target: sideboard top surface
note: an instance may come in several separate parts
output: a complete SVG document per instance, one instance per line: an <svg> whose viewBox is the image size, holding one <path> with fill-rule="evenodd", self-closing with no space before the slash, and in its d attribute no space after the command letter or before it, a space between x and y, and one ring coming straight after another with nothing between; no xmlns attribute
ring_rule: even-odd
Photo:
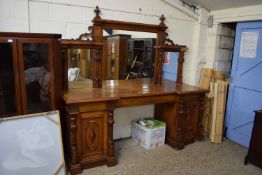
<svg viewBox="0 0 262 175"><path fill-rule="evenodd" d="M207 92L207 90L192 86L184 84L177 84L176 82L168 80L163 80L161 85L154 83L153 79L137 79L133 80L107 80L103 81L102 88L92 88L92 81L77 81L69 82L69 91L65 92L63 97L64 101L68 104L88 102L104 101L117 100L122 98L141 97L151 96L176 94L180 95L196 93L203 93Z"/></svg>

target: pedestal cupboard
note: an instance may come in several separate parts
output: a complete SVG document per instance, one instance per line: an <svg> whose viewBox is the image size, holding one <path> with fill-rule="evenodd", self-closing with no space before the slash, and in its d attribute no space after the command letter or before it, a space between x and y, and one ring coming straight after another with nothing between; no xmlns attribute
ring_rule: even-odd
<svg viewBox="0 0 262 175"><path fill-rule="evenodd" d="M62 35L54 34L40 34L18 33L2 33L0 35L0 117L5 117L24 114L47 111L57 109L59 105L59 99L61 96L61 81L59 80L61 76L60 55L60 48L59 39Z"/></svg>

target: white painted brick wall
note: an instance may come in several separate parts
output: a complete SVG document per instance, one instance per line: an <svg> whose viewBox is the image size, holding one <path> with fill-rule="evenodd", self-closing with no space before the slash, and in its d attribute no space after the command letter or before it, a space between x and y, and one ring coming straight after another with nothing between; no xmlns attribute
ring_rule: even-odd
<svg viewBox="0 0 262 175"><path fill-rule="evenodd" d="M10 16L11 18L22 19L27 19L28 17L28 1L26 0L11 0L10 12Z"/></svg>
<svg viewBox="0 0 262 175"><path fill-rule="evenodd" d="M219 38L219 46L217 47L221 48L228 49L233 49L234 43L234 37L229 36L225 36L221 35Z"/></svg>
<svg viewBox="0 0 262 175"><path fill-rule="evenodd" d="M0 0L0 31L11 32L28 32L29 28L28 19L28 1L26 0Z"/></svg>
<svg viewBox="0 0 262 175"><path fill-rule="evenodd" d="M201 7L198 11L200 15L200 18L199 18L197 23L195 23L194 27L193 42L191 52L190 59L191 60L187 63L191 65L186 67L189 67L184 72L188 70L189 72L188 79L189 84L196 85L198 85L200 74L200 72L202 68L207 61L207 56L206 58L207 50L207 34L208 30L207 23L209 13L206 9L202 8Z"/></svg>
<svg viewBox="0 0 262 175"><path fill-rule="evenodd" d="M4 0L0 0L0 9L1 7L0 14L0 18L3 19L7 19L10 15L10 7L11 1Z"/></svg>
<svg viewBox="0 0 262 175"><path fill-rule="evenodd" d="M81 33L86 33L88 30L89 25L87 24L78 24L70 23L68 24L67 25L67 38L72 39L78 38Z"/></svg>
<svg viewBox="0 0 262 175"><path fill-rule="evenodd" d="M232 31L233 33L232 29L223 25L218 25L217 33L215 34L219 35L228 36L232 36Z"/></svg>
<svg viewBox="0 0 262 175"><path fill-rule="evenodd" d="M225 49L217 48L217 54L215 60L226 61L224 62L229 61L231 60L231 55L232 51L229 49Z"/></svg>
<svg viewBox="0 0 262 175"><path fill-rule="evenodd" d="M68 22L69 18L71 15L71 13L73 17L75 14L70 12L72 11L70 10L74 11L74 8L70 6L63 5L57 4L49 4L49 19L53 21L55 21Z"/></svg>
<svg viewBox="0 0 262 175"><path fill-rule="evenodd" d="M30 22L33 21L48 21L49 19L49 5L48 3L36 2L30 2L29 5L30 21Z"/></svg>
<svg viewBox="0 0 262 175"><path fill-rule="evenodd" d="M213 68L216 70L224 72L225 76L228 77L231 71L232 57L234 42L234 37L235 31L229 26L225 24L218 24L209 30L208 41L208 47L207 51L208 63L205 67Z"/></svg>

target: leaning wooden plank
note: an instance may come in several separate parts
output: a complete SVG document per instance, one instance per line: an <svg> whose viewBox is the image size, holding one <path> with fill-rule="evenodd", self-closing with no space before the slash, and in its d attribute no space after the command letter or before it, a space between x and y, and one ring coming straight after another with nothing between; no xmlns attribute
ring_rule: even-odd
<svg viewBox="0 0 262 175"><path fill-rule="evenodd" d="M226 108L227 94L228 86L229 82L227 81L223 81L224 94L223 99L223 109L222 107L223 114L222 119L221 123L222 121L221 134L221 143L223 138L224 132L224 126L225 112Z"/></svg>
<svg viewBox="0 0 262 175"><path fill-rule="evenodd" d="M213 72L215 70L207 68L203 68L201 71L201 74L199 82L199 87L206 89L209 89L210 82L212 78Z"/></svg>
<svg viewBox="0 0 262 175"><path fill-rule="evenodd" d="M204 107L204 114L203 118L204 132L205 135L208 136L210 131L210 117L211 119L210 112L210 98L206 97ZM206 89L209 89L209 85L212 78L213 73L213 69L205 68L204 67L201 71L201 74L199 83L199 87Z"/></svg>
<svg viewBox="0 0 262 175"><path fill-rule="evenodd" d="M220 71L214 71L213 75L213 79L216 81L217 80L224 80L224 73Z"/></svg>
<svg viewBox="0 0 262 175"><path fill-rule="evenodd" d="M214 129L214 137L212 142L217 143L221 143L223 138L224 122L225 107L226 101L227 90L228 82L223 81L219 80L217 81L218 87L217 97L216 116L216 120L215 125L213 131Z"/></svg>
<svg viewBox="0 0 262 175"><path fill-rule="evenodd" d="M212 113L211 110L212 112L212 106L213 96L212 98L209 94L207 97L206 95L204 106L204 114L203 118L204 134L205 136L209 137L210 133ZM209 92L210 94L212 90L213 92L212 84L214 83L210 83L210 92Z"/></svg>
<svg viewBox="0 0 262 175"><path fill-rule="evenodd" d="M206 97L205 99L204 106L205 106L203 120L204 131L204 135L208 137L210 132L210 122L211 114L210 116L211 104L211 98Z"/></svg>
<svg viewBox="0 0 262 175"><path fill-rule="evenodd" d="M216 119L214 135L214 143L221 143L222 141L222 129L221 129L223 126L222 120L223 116L223 107L224 91L223 82L219 80L217 81L218 87L217 101L216 114Z"/></svg>
<svg viewBox="0 0 262 175"><path fill-rule="evenodd" d="M225 117L226 105L227 99L227 95L228 91L229 81L225 80L227 81L223 81L224 85L224 92L225 90L224 97L223 101L224 99L223 106L224 104L223 109L223 116L224 114L223 119L223 123L224 125ZM222 131L222 137L224 134L224 126L223 124Z"/></svg>
<svg viewBox="0 0 262 175"><path fill-rule="evenodd" d="M210 104L210 112L209 117L210 115L209 124L209 134L210 134L212 126L213 119L212 121L213 113L214 99L214 97L211 97L213 98L209 98L211 99ZM214 90L214 84L213 86L213 92Z"/></svg>
<svg viewBox="0 0 262 175"><path fill-rule="evenodd" d="M217 106L218 90L218 84L216 81L214 84L214 100L212 112L212 121L210 135L211 142L214 142L215 136L216 120Z"/></svg>
<svg viewBox="0 0 262 175"><path fill-rule="evenodd" d="M205 106L203 122L204 126L204 132L205 136L209 137L210 136L212 121L212 115L214 100L214 83L216 82L210 82L210 87L209 92L205 100Z"/></svg>

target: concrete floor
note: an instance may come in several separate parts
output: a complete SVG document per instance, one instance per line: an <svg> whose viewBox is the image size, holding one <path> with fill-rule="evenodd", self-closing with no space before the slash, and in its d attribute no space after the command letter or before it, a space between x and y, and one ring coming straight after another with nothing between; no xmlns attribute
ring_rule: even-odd
<svg viewBox="0 0 262 175"><path fill-rule="evenodd" d="M136 142L130 139L116 141L116 150L119 163L117 166L111 167L102 166L86 170L83 171L82 175L262 175L262 169L259 168L251 164L245 165L243 164L244 158L247 152L247 149L237 144L227 140L220 144L215 144L211 143L207 140L200 142L196 142L185 147L185 149L178 151L173 149L167 145L155 149L147 150L142 147Z"/></svg>

